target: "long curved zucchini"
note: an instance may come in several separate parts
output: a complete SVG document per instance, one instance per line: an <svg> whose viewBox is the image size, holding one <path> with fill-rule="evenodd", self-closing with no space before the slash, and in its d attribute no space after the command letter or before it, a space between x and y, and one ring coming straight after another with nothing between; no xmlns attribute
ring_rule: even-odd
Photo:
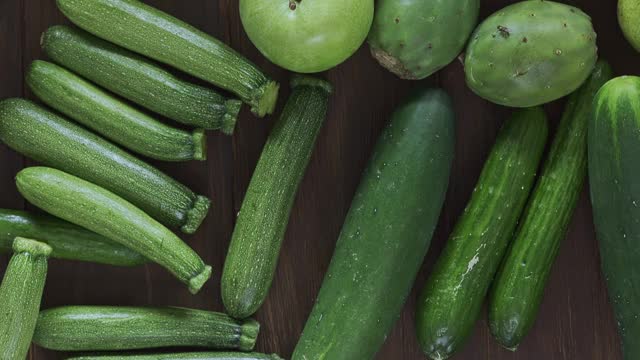
<svg viewBox="0 0 640 360"><path fill-rule="evenodd" d="M17 237L35 238L42 242L46 243L52 248L51 257L60 259L75 260L119 266L133 266L145 264L148 260L138 253L126 247L104 237L67 222L54 217L15 210L0 209L0 253L11 251L13 240Z"/></svg>
<svg viewBox="0 0 640 360"><path fill-rule="evenodd" d="M535 177L544 149L548 131L545 113L541 108L528 108L517 112L505 123L485 164L471 199L457 223L420 296L416 312L416 329L419 342L424 353L431 359L440 360L449 358L466 342L479 316L492 280L506 251L534 183Z"/></svg>
<svg viewBox="0 0 640 360"><path fill-rule="evenodd" d="M208 88L185 81L168 72L153 61L96 37L82 30L61 25L57 25L48 29L42 36L42 49L55 62L110 91L155 112L180 123L206 129L220 129L226 134L232 135L242 103L236 99L229 99Z"/></svg>
<svg viewBox="0 0 640 360"><path fill-rule="evenodd" d="M46 104L108 139L137 153L153 159L168 161L206 160L206 138L204 131L200 129L190 132L168 126L138 110L76 75L55 64L36 59L31 65L26 76L26 82L34 93Z"/></svg>
<svg viewBox="0 0 640 360"><path fill-rule="evenodd" d="M38 345L48 349L64 351L102 351L148 349L166 347L198 347L216 349L228 349L244 351L250 351L254 348L260 325L255 320L237 321L225 314L201 310L169 307L163 308L147 308L100 306L67 306L42 311L39 316L33 340Z"/></svg>
<svg viewBox="0 0 640 360"><path fill-rule="evenodd" d="M607 284L609 299L614 311L619 334L622 341L623 359L628 360L640 359L640 183L640 168L637 163L640 158L640 77L632 76L622 76L609 81L600 89L593 103L593 115L590 120L588 135L588 162L591 196L597 237L599 242L602 271Z"/></svg>
<svg viewBox="0 0 640 360"><path fill-rule="evenodd" d="M17 237L13 244L14 254L11 259L0 287L0 359L7 360L24 360L27 355L33 336L47 273L47 259L52 249L47 245L33 240Z"/></svg>
<svg viewBox="0 0 640 360"><path fill-rule="evenodd" d="M442 90L428 89L418 91L394 112L389 124L380 137L357 191L336 245L335 251L315 304L291 360L320 359L343 360L372 360L397 320L430 244L433 232L437 224L446 193L455 144L454 113L450 98Z"/></svg>
<svg viewBox="0 0 640 360"><path fill-rule="evenodd" d="M284 360L275 354L246 353L236 352L193 352L191 353L174 353L146 355L102 355L75 357L68 359L69 360L146 360Z"/></svg>
<svg viewBox="0 0 640 360"><path fill-rule="evenodd" d="M58 7L71 21L81 28L97 36L135 52L169 65L236 94L246 103L250 105L253 112L260 117L273 112L278 94L278 84L270 79L252 63L220 41L188 24L142 2L135 0L57 0Z"/></svg>
<svg viewBox="0 0 640 360"><path fill-rule="evenodd" d="M21 170L16 177L16 182L19 192L32 204L55 216L78 225L126 246L161 265L189 287L189 291L196 294L211 275L211 267L206 265L196 253L172 232L130 203L105 189L76 177L55 169L43 167L32 167Z"/></svg>
<svg viewBox="0 0 640 360"><path fill-rule="evenodd" d="M317 136L326 116L328 100L332 90L330 84L323 80L305 76L296 76L292 81L292 93L288 100L279 120L275 125L266 142L246 193L227 254L221 282L222 296L225 307L230 315L237 318L245 318L252 315L262 304L266 297L274 275L281 246L297 191L313 151Z"/></svg>
<svg viewBox="0 0 640 360"><path fill-rule="evenodd" d="M41 107L27 100L19 99L8 99L0 102L0 139L11 148L47 166L56 168L101 186L131 202L164 224L181 228L186 234L195 232L208 212L210 202L207 198L197 195L186 187L155 168L136 158L100 137Z"/></svg>
<svg viewBox="0 0 640 360"><path fill-rule="evenodd" d="M509 349L516 349L533 325L543 296L548 277L562 241L565 237L587 175L587 132L589 120L592 114L592 105L595 95L602 85L612 77L612 71L607 63L600 61L589 79L578 91L571 95L536 187L519 222L520 224L511 246L493 283L489 304L489 326L493 335L501 345Z"/></svg>

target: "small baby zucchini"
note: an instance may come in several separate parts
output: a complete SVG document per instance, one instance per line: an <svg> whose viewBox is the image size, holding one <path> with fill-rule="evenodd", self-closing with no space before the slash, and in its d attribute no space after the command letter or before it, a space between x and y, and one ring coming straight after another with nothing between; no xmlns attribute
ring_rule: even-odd
<svg viewBox="0 0 640 360"><path fill-rule="evenodd" d="M259 331L259 324L254 320L250 319L242 321L236 320L225 314L201 310L171 307L161 308L148 308L101 306L67 306L42 311L39 315L33 341L40 346L49 349L63 351L102 351L148 349L166 347L194 347L248 351L253 350Z"/></svg>
<svg viewBox="0 0 640 360"><path fill-rule="evenodd" d="M48 29L42 36L42 49L53 61L108 90L163 116L183 124L211 130L218 129L229 135L233 133L242 102L236 99L230 99L211 89L180 79L149 59L96 37L82 30L58 24Z"/></svg>
<svg viewBox="0 0 640 360"><path fill-rule="evenodd" d="M51 216L38 214L15 210L0 209L0 253L11 252L13 240L17 237L35 238L42 242L47 243L52 249L51 257L60 259L84 261L119 266L133 266L145 264L148 260L138 253L124 246L97 234L70 223Z"/></svg>
<svg viewBox="0 0 640 360"><path fill-rule="evenodd" d="M183 130L171 127L134 108L117 98L76 75L55 64L36 59L31 65L26 76L26 81L31 89L43 102L81 124L110 140L146 157L166 161L206 160L206 137L203 130L199 129L190 133Z"/></svg>
<svg viewBox="0 0 640 360"><path fill-rule="evenodd" d="M46 244L25 238L17 237L13 243L14 254L9 263L0 288L0 360L24 360L27 355L34 333L47 273L47 260L52 249Z"/></svg>
<svg viewBox="0 0 640 360"><path fill-rule="evenodd" d="M211 275L211 270L194 251L172 232L130 203L105 189L84 180L55 169L43 167L31 167L20 171L16 177L16 183L19 191L29 202L53 215L95 232L132 249L163 266L189 287L190 292L197 293Z"/></svg>

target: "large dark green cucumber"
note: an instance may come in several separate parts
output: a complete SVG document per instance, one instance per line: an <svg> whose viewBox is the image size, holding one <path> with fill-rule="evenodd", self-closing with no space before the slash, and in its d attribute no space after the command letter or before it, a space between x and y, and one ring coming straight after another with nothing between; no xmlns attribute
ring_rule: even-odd
<svg viewBox="0 0 640 360"><path fill-rule="evenodd" d="M14 253L7 267L0 289L0 360L24 360L27 356L36 324L47 273L47 259L52 250L48 245L36 241L18 237L13 244Z"/></svg>
<svg viewBox="0 0 640 360"><path fill-rule="evenodd" d="M220 41L188 24L137 0L57 0L58 7L73 23L97 36L135 52L169 65L236 94L245 102L250 105L255 115L262 116L272 113L276 103L278 92L278 84L270 79L252 63Z"/></svg>
<svg viewBox="0 0 640 360"><path fill-rule="evenodd" d="M640 77L626 76L611 80L602 87L596 97L588 135L589 172L591 196L603 270L607 283L610 299L614 308L620 335L622 339L624 360L640 360L640 168L637 163L640 158Z"/></svg>
<svg viewBox="0 0 640 360"><path fill-rule="evenodd" d="M193 352L191 353L173 353L146 355L101 355L74 357L67 360L70 360L146 360L283 360L275 354L248 353L236 352Z"/></svg>
<svg viewBox="0 0 640 360"><path fill-rule="evenodd" d="M471 199L457 223L420 296L416 312L416 327L419 342L425 354L433 360L447 359L464 345L478 318L491 283L515 230L519 218L530 194L544 149L548 131L545 113L541 108L529 108L517 112L505 123L485 164Z"/></svg>
<svg viewBox="0 0 640 360"><path fill-rule="evenodd" d="M206 265L196 253L172 232L132 204L103 188L76 177L55 169L43 167L32 167L21 170L16 177L16 183L19 191L30 203L53 215L95 232L112 240L126 246L161 265L189 287L190 292L197 293L211 275L211 267Z"/></svg>
<svg viewBox="0 0 640 360"><path fill-rule="evenodd" d="M33 238L48 244L52 249L51 258L85 261L120 266L132 266L145 264L148 260L138 253L107 238L60 219L46 215L41 215L15 210L0 209L0 253L11 251L14 238L19 237Z"/></svg>
<svg viewBox="0 0 640 360"><path fill-rule="evenodd" d="M329 83L323 80L305 76L296 76L292 81L292 93L279 119L268 138L247 190L236 225L225 262L221 285L224 304L230 315L239 318L251 316L265 300L274 275L281 246L299 184L303 177L314 147L318 133L325 119L331 87Z"/></svg>
<svg viewBox="0 0 640 360"><path fill-rule="evenodd" d="M74 74L55 64L37 60L31 64L26 76L26 82L34 93L46 104L114 142L137 153L157 160L172 161L206 160L206 137L202 129L189 132L168 126L149 116Z"/></svg>
<svg viewBox="0 0 640 360"><path fill-rule="evenodd" d="M212 129L220 129L226 134L232 134L241 105L239 100L226 98L215 91L183 80L168 72L153 61L96 37L82 30L60 25L48 29L42 36L42 47L46 54L55 62L110 91L157 113L184 124L199 128Z"/></svg>
<svg viewBox="0 0 640 360"><path fill-rule="evenodd" d="M244 351L250 351L254 348L260 325L254 320L237 321L225 314L201 310L169 307L165 308L147 308L100 306L68 306L41 311L33 340L38 345L48 349L67 351L101 351L147 349L165 347L196 347L216 349L230 349Z"/></svg>
<svg viewBox="0 0 640 360"><path fill-rule="evenodd" d="M334 360L373 359L399 316L430 243L446 194L455 141L454 116L451 101L444 91L431 89L418 91L395 112L389 124L380 137L353 201L337 243L333 257L316 302L291 360L321 359Z"/></svg>
<svg viewBox="0 0 640 360"><path fill-rule="evenodd" d="M585 84L570 97L541 174L521 219L519 227L492 286L489 302L489 325L493 335L501 345L509 349L516 349L533 325L542 299L549 274L554 263L561 243L565 236L584 184L587 173L587 132L594 97L602 85L612 77L612 71L607 63L600 61Z"/></svg>
<svg viewBox="0 0 640 360"><path fill-rule="evenodd" d="M103 187L126 199L166 225L178 227L185 233L195 232L208 212L210 201L206 198L198 195L157 169L134 157L104 139L29 101L21 99L8 99L0 102L0 139L11 148L47 166L57 168Z"/></svg>

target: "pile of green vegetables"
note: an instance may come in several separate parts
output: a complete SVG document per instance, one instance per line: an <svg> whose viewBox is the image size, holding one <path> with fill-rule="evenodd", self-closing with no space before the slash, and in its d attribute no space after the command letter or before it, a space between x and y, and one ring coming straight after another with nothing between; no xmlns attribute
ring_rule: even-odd
<svg viewBox="0 0 640 360"><path fill-rule="evenodd" d="M196 28L137 0L57 0L58 7L76 26L52 26L42 35L41 46L51 61L33 61L25 81L46 107L21 98L0 101L0 141L42 165L19 171L15 184L24 198L50 215L0 209L0 252L14 251L0 288L0 359L24 359L32 341L47 349L93 353L73 359L201 359L276 360L279 356L252 353L261 326L251 317L267 298L294 200L327 113L333 86L322 78L298 74L291 77L291 94L268 138L244 198L223 269L221 287L226 314L195 309L94 306L69 306L39 311L50 257L127 267L153 262L161 265L196 294L212 275L212 268L171 230L195 233L207 215L211 202L144 161L140 156L163 161L206 160L206 129L232 135L242 102L258 117L274 113L279 85L237 52ZM477 24L480 0L378 0L367 0L316 2L309 0L239 0L241 20L251 40L270 61L297 73L327 71L350 57L368 39L372 55L385 68L404 79L424 79L453 61L463 51L467 85L478 95L496 104L517 108L501 129L472 195L420 295L416 315L417 339L430 360L448 359L465 345L487 300L490 331L502 346L515 350L533 326L556 255L565 236L585 180L589 179L603 266L622 337L625 360L640 359L640 191L636 161L640 154L640 77L626 76L612 79L612 70L597 54L596 35L588 15L574 7L550 1L530 0L514 3ZM379 139L355 195L318 297L293 355L292 360L373 360L400 314L428 250L446 195L455 146L455 114L452 99L441 89L419 88L398 107ZM629 41L640 50L640 7L632 0L620 0L620 23ZM548 141L547 117L540 105L570 95L553 141ZM101 351L149 350L166 347L196 347L219 352L120 355ZM213 86L196 85L165 66L205 81ZM175 121L173 127L159 118Z"/></svg>

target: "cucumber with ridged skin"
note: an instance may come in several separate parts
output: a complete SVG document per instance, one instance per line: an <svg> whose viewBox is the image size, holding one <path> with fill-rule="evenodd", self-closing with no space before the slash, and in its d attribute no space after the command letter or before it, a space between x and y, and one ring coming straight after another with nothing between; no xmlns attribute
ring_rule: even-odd
<svg viewBox="0 0 640 360"><path fill-rule="evenodd" d="M38 320L33 340L37 345L49 349L63 351L103 351L148 349L166 347L194 347L250 351L254 348L260 325L254 320L238 321L225 314L201 310L173 307L157 308L100 306L65 306L41 311Z"/></svg>
<svg viewBox="0 0 640 360"><path fill-rule="evenodd" d="M16 151L45 165L59 169L103 187L126 199L166 225L178 227L185 233L195 232L208 212L210 201L203 196L196 195L189 189L155 168L124 151L118 147L89 131L27 100L21 99L8 99L0 102L0 140Z"/></svg>
<svg viewBox="0 0 640 360"><path fill-rule="evenodd" d="M345 360L374 358L400 314L428 248L442 208L446 193L455 144L454 113L450 98L442 90L426 89L417 92L398 108L378 141L355 196L336 245L335 251L315 304L291 360L319 359Z"/></svg>
<svg viewBox="0 0 640 360"><path fill-rule="evenodd" d="M102 355L75 357L67 360L118 360L122 359L127 360L284 360L275 354L248 353L232 352L193 352L191 353L174 353L146 355Z"/></svg>
<svg viewBox="0 0 640 360"><path fill-rule="evenodd" d="M317 136L326 117L328 101L333 88L327 81L302 75L294 77L291 83L292 92L278 121L268 137L244 198L225 262L221 283L222 296L225 307L229 314L237 318L245 318L255 313L264 301L268 293L275 271L280 250L297 190L302 179L314 148Z"/></svg>
<svg viewBox="0 0 640 360"><path fill-rule="evenodd" d="M135 206L105 189L74 176L55 169L43 167L32 167L21 170L16 177L18 191L32 204L53 215L85 228L130 248L151 260L163 266L177 278L188 286L191 293L197 293L211 275L211 270L194 251L172 232Z"/></svg>
<svg viewBox="0 0 640 360"><path fill-rule="evenodd" d="M203 130L199 129L191 132L171 127L134 108L76 75L57 65L36 59L31 65L26 75L26 82L34 93L46 104L110 140L141 155L154 159L168 161L206 160L206 137Z"/></svg>
<svg viewBox="0 0 640 360"><path fill-rule="evenodd" d="M507 249L534 183L537 171L544 149L548 131L545 113L541 108L530 108L517 111L503 126L486 162L469 203L459 219L418 300L416 314L416 331L421 348L428 357L435 360L447 359L462 347L470 335L479 316L492 280Z"/></svg>
<svg viewBox="0 0 640 360"><path fill-rule="evenodd" d="M562 241L566 235L587 174L587 132L594 97L602 85L612 77L612 72L608 64L600 60L591 76L580 89L571 95L541 174L521 219L519 227L492 286L489 297L489 326L493 335L501 345L509 349L515 350L534 324L543 296L548 277Z"/></svg>
<svg viewBox="0 0 640 360"><path fill-rule="evenodd" d="M171 66L236 94L246 103L250 105L252 110L256 115L261 116L272 113L275 107L278 94L278 84L270 79L251 62L220 41L188 24L157 9L136 0L57 0L58 7L66 17L81 28L101 38L148 57Z"/></svg>
<svg viewBox="0 0 640 360"><path fill-rule="evenodd" d="M43 243L25 238L17 237L13 243L14 254L9 263L0 288L0 358L4 360L25 360L30 346L36 324L47 273L47 259L52 250L49 246Z"/></svg>
<svg viewBox="0 0 640 360"><path fill-rule="evenodd" d="M242 102L236 99L230 99L211 89L182 80L164 69L153 61L96 37L82 30L61 25L50 27L43 35L41 44L44 51L53 61L108 90L163 116L183 124L211 130L218 129L229 135L233 133Z"/></svg>
<svg viewBox="0 0 640 360"><path fill-rule="evenodd" d="M14 238L18 236L29 238L35 238L42 242L46 243L52 248L51 257L60 259L84 261L119 266L133 266L145 264L148 260L138 253L126 247L104 237L70 223L54 217L15 210L0 209L0 253L11 251Z"/></svg>
<svg viewBox="0 0 640 360"><path fill-rule="evenodd" d="M640 359L640 265L640 173L637 161L640 157L640 77L624 76L609 81L599 91L594 101L593 114L589 123L588 144L590 189L597 237L599 241L602 270L607 284L609 297L615 313L625 360L633 360Z"/></svg>
<svg viewBox="0 0 640 360"><path fill-rule="evenodd" d="M466 43L477 22L480 6L480 0L385 0L377 2L374 20L368 39L372 55L382 66L403 79L416 80L428 77L453 61L463 50ZM451 31L451 23L456 25L455 31Z"/></svg>

